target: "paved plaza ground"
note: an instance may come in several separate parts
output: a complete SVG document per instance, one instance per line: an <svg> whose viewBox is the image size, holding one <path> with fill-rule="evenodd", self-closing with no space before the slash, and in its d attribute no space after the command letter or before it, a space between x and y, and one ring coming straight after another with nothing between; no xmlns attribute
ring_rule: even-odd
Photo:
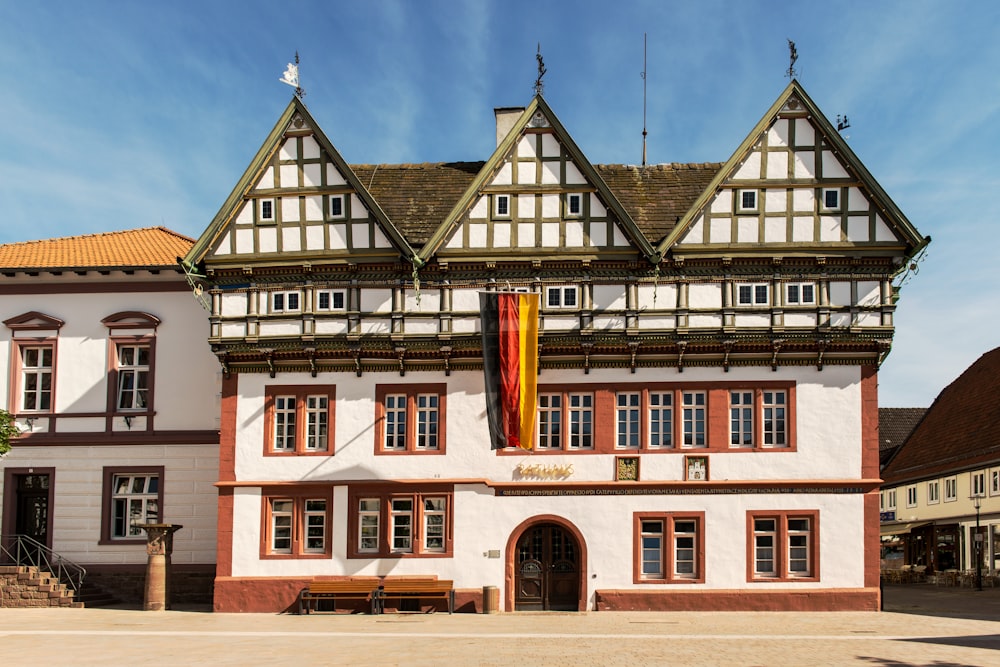
<svg viewBox="0 0 1000 667"><path fill-rule="evenodd" d="M1000 665L1000 588L977 591L915 584L885 587L885 611L878 613L781 613L777 612L625 613L621 612L470 614L307 616L260 614L214 614L205 609L180 609L164 612L144 612L134 608L74 609L0 609L0 665L368 665L377 666L468 665L482 667L524 667L547 665L769 665L850 665L901 666Z"/></svg>

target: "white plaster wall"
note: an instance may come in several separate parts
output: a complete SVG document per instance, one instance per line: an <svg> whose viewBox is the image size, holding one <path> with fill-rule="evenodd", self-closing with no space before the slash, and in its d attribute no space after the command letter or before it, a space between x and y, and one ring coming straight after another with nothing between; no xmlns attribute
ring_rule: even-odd
<svg viewBox="0 0 1000 667"><path fill-rule="evenodd" d="M593 306L595 310L624 310L626 306L626 295L624 285L595 285L593 288Z"/></svg>
<svg viewBox="0 0 1000 667"><path fill-rule="evenodd" d="M708 308L722 308L722 286L718 283L691 283L688 288L688 306L693 309Z"/></svg>
<svg viewBox="0 0 1000 667"><path fill-rule="evenodd" d="M405 293L404 304L404 310L407 312L438 313L441 309L441 294L440 290L428 289L421 289L418 302L417 293L413 290L408 289Z"/></svg>
<svg viewBox="0 0 1000 667"><path fill-rule="evenodd" d="M388 289L363 289L361 292L361 311L368 313L387 313L391 312L392 306L392 291Z"/></svg>
<svg viewBox="0 0 1000 667"><path fill-rule="evenodd" d="M661 310L666 309L674 309L677 304L677 289L676 285L670 284L661 284L657 285L649 284L642 284L637 287L637 305L640 310L651 309Z"/></svg>
<svg viewBox="0 0 1000 667"><path fill-rule="evenodd" d="M710 209L712 213L729 213L733 211L732 194L732 190L722 190L712 199Z"/></svg>

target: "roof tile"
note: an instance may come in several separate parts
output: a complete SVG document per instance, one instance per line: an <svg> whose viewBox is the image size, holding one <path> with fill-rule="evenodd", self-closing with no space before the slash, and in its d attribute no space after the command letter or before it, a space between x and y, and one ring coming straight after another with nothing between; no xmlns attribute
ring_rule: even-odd
<svg viewBox="0 0 1000 667"><path fill-rule="evenodd" d="M193 245L194 240L162 227L153 227L130 230L32 241L0 245L0 270L53 269L163 267L176 265L176 259L185 255Z"/></svg>

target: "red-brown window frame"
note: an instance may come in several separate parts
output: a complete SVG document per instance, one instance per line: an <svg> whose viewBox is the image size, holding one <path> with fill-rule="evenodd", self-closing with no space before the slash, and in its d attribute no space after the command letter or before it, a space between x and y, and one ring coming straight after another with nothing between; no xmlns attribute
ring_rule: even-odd
<svg viewBox="0 0 1000 667"><path fill-rule="evenodd" d="M695 512L633 512L633 584L704 584L706 579L705 568L705 511ZM673 572L675 547L674 542L674 523L678 520L694 520L696 524L696 577L680 577ZM648 578L642 576L642 523L645 520L661 521L663 526L662 578Z"/></svg>
<svg viewBox="0 0 1000 667"><path fill-rule="evenodd" d="M267 385L265 389L264 434L263 456L285 457L292 456L332 456L335 452L335 419L336 385ZM294 451L278 451L274 450L275 436L275 399L279 396L294 396L296 402L295 447ZM306 431L307 427L306 412L306 399L310 396L325 396L327 400L327 450L306 450Z"/></svg>
<svg viewBox="0 0 1000 667"><path fill-rule="evenodd" d="M793 449L794 433L794 383L787 387L783 386L773 386L769 384L756 383L743 386L737 385L731 386L727 391L727 417L732 406L731 397L731 392L752 392L753 396L752 416L753 422L753 428L752 445L746 446L731 444L731 422L728 431L727 445L733 450L784 450ZM764 444L764 420L763 413L764 407L763 398L764 392L785 392L785 445Z"/></svg>
<svg viewBox="0 0 1000 667"><path fill-rule="evenodd" d="M155 474L158 478L158 513L160 522L164 524L165 466L105 466L103 469L101 527L99 545L108 545L146 544L146 537L132 538L112 538L111 533L113 483L115 475L146 475Z"/></svg>
<svg viewBox="0 0 1000 667"><path fill-rule="evenodd" d="M295 486L265 487L261 488L261 514L260 547L259 555L261 560L283 560L330 559L332 555L333 529L333 497L332 488L328 486L317 486L297 485ZM287 499L293 501L292 529L292 553L275 553L271 551L272 526L271 515L272 501ZM326 500L325 535L324 552L308 553L303 551L306 530L304 504L308 500Z"/></svg>
<svg viewBox="0 0 1000 667"><path fill-rule="evenodd" d="M747 510L747 519L746 560L747 566L746 578L749 583L784 582L815 582L820 580L820 533L819 510ZM788 571L788 520L803 518L810 520L809 576L795 576ZM755 562L754 523L756 519L776 519L776 533L777 533L774 556L776 577L764 577L755 575Z"/></svg>
<svg viewBox="0 0 1000 667"><path fill-rule="evenodd" d="M35 338L12 338L12 372L9 384L8 411L15 415L38 416L50 415L55 413L57 370L57 336L48 336ZM52 360L50 380L50 404L47 410L38 409L32 410L25 409L23 403L23 349L28 348L46 348L50 348Z"/></svg>
<svg viewBox="0 0 1000 667"><path fill-rule="evenodd" d="M419 489L402 489L397 486L376 485L350 487L348 495L348 544L347 555L349 559L396 558L452 558L454 545L454 487L450 484L421 485ZM392 551L390 530L391 524L391 499L412 498L414 510L413 527L413 552ZM444 498L446 502L445 519L445 547L443 551L424 551L424 515L423 500L429 498ZM379 499L379 551L360 551L358 538L359 522L359 500Z"/></svg>
<svg viewBox="0 0 1000 667"><path fill-rule="evenodd" d="M796 450L796 382L771 380L754 382L626 383L601 384L583 383L568 386L564 384L538 384L537 393L558 394L562 395L563 427L563 446L558 449L535 449L533 455L553 455L571 453L578 455L597 454L627 455L631 453L654 454L694 454L732 452L791 452ZM734 390L781 391L786 392L786 446L730 447L730 403L729 392ZM568 424L566 420L569 394L591 393L594 397L593 414L593 449L572 449L568 447ZM673 392L672 446L649 448L649 396L650 392L659 393ZM682 396L683 392L704 392L706 396L706 446L683 446ZM640 448L617 447L617 394L623 392L640 393ZM496 449L497 455L520 455L520 448ZM762 430L762 421L759 414L754 414L756 419ZM536 415L536 435L539 421Z"/></svg>
<svg viewBox="0 0 1000 667"><path fill-rule="evenodd" d="M375 408L374 451L375 455L442 455L446 453L446 421L447 385L443 383L428 383L424 384L376 384ZM438 398L437 449L418 449L416 445L417 441L417 414L416 397L421 394L432 394ZM406 396L406 425L405 448L401 450L384 448L386 416L385 401L387 395L402 394Z"/></svg>

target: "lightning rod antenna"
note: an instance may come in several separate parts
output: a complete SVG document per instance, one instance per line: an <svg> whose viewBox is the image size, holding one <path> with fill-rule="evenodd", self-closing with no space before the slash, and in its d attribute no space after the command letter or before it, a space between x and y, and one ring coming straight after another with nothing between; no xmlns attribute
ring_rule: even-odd
<svg viewBox="0 0 1000 667"><path fill-rule="evenodd" d="M642 166L645 167L647 160L647 147L646 143L647 135L647 128L646 123L647 117L646 113L647 105L647 95L646 91L647 81L647 34L644 32L644 55L643 70L641 74L643 81L643 109L642 152Z"/></svg>

